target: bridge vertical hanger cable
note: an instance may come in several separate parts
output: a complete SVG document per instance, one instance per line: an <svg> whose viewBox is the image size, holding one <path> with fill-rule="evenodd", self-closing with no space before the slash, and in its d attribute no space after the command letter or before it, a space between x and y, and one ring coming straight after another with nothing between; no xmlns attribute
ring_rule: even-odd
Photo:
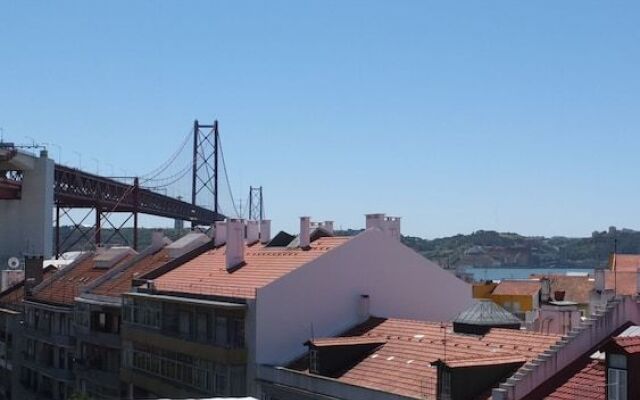
<svg viewBox="0 0 640 400"><path fill-rule="evenodd" d="M237 217L241 219L241 214L239 211L234 198L230 182L223 150L220 138L218 136L218 144L220 151L221 159L225 176L225 179L229 193L233 209Z"/></svg>

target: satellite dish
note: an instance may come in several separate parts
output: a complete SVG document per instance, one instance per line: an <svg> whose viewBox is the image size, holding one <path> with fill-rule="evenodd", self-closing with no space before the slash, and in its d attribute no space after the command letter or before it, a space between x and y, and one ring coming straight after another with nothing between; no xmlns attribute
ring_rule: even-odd
<svg viewBox="0 0 640 400"><path fill-rule="evenodd" d="M13 270L18 269L20 266L20 260L16 257L12 257L10 258L9 258L7 263L9 268Z"/></svg>

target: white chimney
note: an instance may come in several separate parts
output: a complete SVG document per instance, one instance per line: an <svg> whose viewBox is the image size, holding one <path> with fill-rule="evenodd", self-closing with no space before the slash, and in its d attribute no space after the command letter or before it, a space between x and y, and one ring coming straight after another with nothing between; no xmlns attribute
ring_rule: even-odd
<svg viewBox="0 0 640 400"><path fill-rule="evenodd" d="M163 246L165 244L164 239L164 232L161 230L154 230L152 233L152 243L151 243L153 248L159 248Z"/></svg>
<svg viewBox="0 0 640 400"><path fill-rule="evenodd" d="M258 242L259 238L259 222L255 220L248 220L246 223L246 241L247 245L251 245Z"/></svg>
<svg viewBox="0 0 640 400"><path fill-rule="evenodd" d="M238 266L244 262L245 249L244 232L244 220L240 219L229 219L227 229L226 258L226 269L229 270Z"/></svg>
<svg viewBox="0 0 640 400"><path fill-rule="evenodd" d="M215 247L220 246L226 243L227 239L227 222L225 221L217 221L216 223L215 221L214 243Z"/></svg>
<svg viewBox="0 0 640 400"><path fill-rule="evenodd" d="M323 227L324 225L324 229L329 233L333 235L334 231L334 222L332 221L325 221Z"/></svg>
<svg viewBox="0 0 640 400"><path fill-rule="evenodd" d="M399 241L401 238L401 234L400 217L387 217L385 223L387 232L390 236Z"/></svg>
<svg viewBox="0 0 640 400"><path fill-rule="evenodd" d="M267 220L264 219L260 221L260 239L261 243L265 244L269 242L271 239L271 221L267 219Z"/></svg>
<svg viewBox="0 0 640 400"><path fill-rule="evenodd" d="M605 270L601 268L597 268L594 270L595 280L595 290L600 293L604 292L605 288Z"/></svg>
<svg viewBox="0 0 640 400"><path fill-rule="evenodd" d="M358 319L360 322L364 322L370 318L370 299L369 295L365 294L362 294L359 299L358 310Z"/></svg>
<svg viewBox="0 0 640 400"><path fill-rule="evenodd" d="M299 244L300 248L304 249L309 247L310 243L310 217L300 217L300 223Z"/></svg>
<svg viewBox="0 0 640 400"><path fill-rule="evenodd" d="M383 213L378 213L376 214L366 214L366 229L376 228L381 230L384 231L385 229L385 214Z"/></svg>

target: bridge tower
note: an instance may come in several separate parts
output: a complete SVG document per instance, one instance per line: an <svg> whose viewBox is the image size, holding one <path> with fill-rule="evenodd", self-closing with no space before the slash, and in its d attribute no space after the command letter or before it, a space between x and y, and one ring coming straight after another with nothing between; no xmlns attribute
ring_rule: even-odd
<svg viewBox="0 0 640 400"><path fill-rule="evenodd" d="M13 196L0 196L0 267L6 266L6 260L11 257L18 257L22 259L24 255L35 255L50 258L52 254L52 224L53 218L52 211L54 203L54 176L55 164L53 160L49 159L47 151L43 150L36 156L20 152L8 147L0 147L0 184L10 175L17 177L21 180L21 189ZM18 254L1 254L7 252L13 252Z"/></svg>
<svg viewBox="0 0 640 400"><path fill-rule="evenodd" d="M193 156L192 179L192 197L191 202L194 207L199 204L204 206L209 204L217 216L219 210L218 191L219 140L218 123L217 119L212 125L204 125L195 120L193 131ZM192 229L197 225L195 221L192 221Z"/></svg>

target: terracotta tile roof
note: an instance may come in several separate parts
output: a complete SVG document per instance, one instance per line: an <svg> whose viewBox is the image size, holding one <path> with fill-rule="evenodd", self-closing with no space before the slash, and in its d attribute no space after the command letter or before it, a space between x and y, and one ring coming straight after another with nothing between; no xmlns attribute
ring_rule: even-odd
<svg viewBox="0 0 640 400"><path fill-rule="evenodd" d="M615 287L616 293L623 295L634 295L638 293L637 280L637 272L623 272L605 271L605 288L613 290Z"/></svg>
<svg viewBox="0 0 640 400"><path fill-rule="evenodd" d="M627 353L630 354L635 354L640 353L640 336L618 336L613 339L613 342Z"/></svg>
<svg viewBox="0 0 640 400"><path fill-rule="evenodd" d="M24 297L24 280L23 280L6 289L0 295L0 304L11 305L19 305L22 301ZM44 268L43 275L43 279L47 279L51 277L54 273L59 270L55 267L50 265Z"/></svg>
<svg viewBox="0 0 640 400"><path fill-rule="evenodd" d="M544 397L545 400L573 400L577 399L592 400L605 400L605 366L603 361L587 359L579 367L578 371L570 376L565 380L558 383L551 393Z"/></svg>
<svg viewBox="0 0 640 400"><path fill-rule="evenodd" d="M155 279L154 283L157 290L169 292L224 296L243 298L255 298L256 290L266 285L348 241L351 237L322 237L312 242L309 250L302 250L298 248L274 247L266 247L262 244L258 243L248 247L245 254L245 264L239 268L229 271L225 267L225 245L206 252Z"/></svg>
<svg viewBox="0 0 640 400"><path fill-rule="evenodd" d="M450 325L420 321L372 318L365 323L345 333L342 337L334 338L337 342L342 339L348 342L351 336L378 338L387 342L356 364L352 366L336 379L349 384L366 387L413 398L423 398L427 396L435 396L437 385L436 369L430 365L438 360L477 360L481 357L514 356L528 361L557 342L560 336L506 329L492 329L484 336L465 335L452 332ZM301 359L289 365L291 369L306 370L305 362ZM446 352L444 343L446 339Z"/></svg>
<svg viewBox="0 0 640 400"><path fill-rule="evenodd" d="M540 290L541 286L539 280L502 280L496 287L493 291L491 295L526 295L533 296Z"/></svg>
<svg viewBox="0 0 640 400"><path fill-rule="evenodd" d="M166 248L162 248L161 250L142 258L119 273L92 289L90 293L98 295L109 296L118 296L131 290L131 283L134 278L145 274L155 269L171 260L169 252Z"/></svg>
<svg viewBox="0 0 640 400"><path fill-rule="evenodd" d="M565 300L576 302L582 304L588 304L590 300L590 294L596 285L594 279L588 276L578 276L556 275L550 274L552 275L532 275L531 278L539 279L544 277L549 279L551 288L552 297L555 291L565 291Z"/></svg>
<svg viewBox="0 0 640 400"><path fill-rule="evenodd" d="M640 254L615 254L615 268L620 272L637 272L637 269L640 268ZM614 255L610 255L609 262L609 269L613 269L614 261Z"/></svg>
<svg viewBox="0 0 640 400"><path fill-rule="evenodd" d="M31 299L38 301L68 305L73 304L74 300L80 293L81 289L90 283L95 279L101 276L109 270L108 268L95 268L95 261L92 254L83 259L66 267L65 269L54 275L49 279L44 281L42 285L35 290ZM130 254L123 258L116 266L125 262L135 255Z"/></svg>

